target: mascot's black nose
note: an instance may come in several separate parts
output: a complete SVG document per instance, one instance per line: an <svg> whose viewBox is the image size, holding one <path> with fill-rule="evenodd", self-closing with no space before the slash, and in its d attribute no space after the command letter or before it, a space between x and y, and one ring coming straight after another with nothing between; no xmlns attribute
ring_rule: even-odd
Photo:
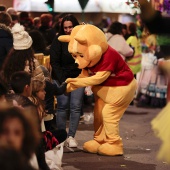
<svg viewBox="0 0 170 170"><path fill-rule="evenodd" d="M77 69L79 65L78 64L78 63L74 63L74 65Z"/></svg>

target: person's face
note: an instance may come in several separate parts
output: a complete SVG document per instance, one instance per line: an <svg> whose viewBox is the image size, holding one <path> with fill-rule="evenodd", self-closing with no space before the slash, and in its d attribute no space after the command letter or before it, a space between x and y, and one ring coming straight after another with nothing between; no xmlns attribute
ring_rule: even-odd
<svg viewBox="0 0 170 170"><path fill-rule="evenodd" d="M70 35L73 28L73 25L71 21L65 21L63 24L64 31L66 35Z"/></svg>
<svg viewBox="0 0 170 170"><path fill-rule="evenodd" d="M23 126L21 122L18 118L10 118L6 120L3 125L2 134L0 134L0 141L4 143L6 143L18 150L21 150L23 142L24 134Z"/></svg>
<svg viewBox="0 0 170 170"><path fill-rule="evenodd" d="M126 35L127 34L127 30L123 28L122 31L123 35Z"/></svg>
<svg viewBox="0 0 170 170"><path fill-rule="evenodd" d="M42 89L36 93L37 97L42 100L46 99L45 98L45 95L46 93L44 89L45 88Z"/></svg>

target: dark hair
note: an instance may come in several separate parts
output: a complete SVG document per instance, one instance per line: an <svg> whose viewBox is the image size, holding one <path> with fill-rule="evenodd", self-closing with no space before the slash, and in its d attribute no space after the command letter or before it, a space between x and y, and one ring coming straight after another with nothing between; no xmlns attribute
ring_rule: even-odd
<svg viewBox="0 0 170 170"><path fill-rule="evenodd" d="M24 129L24 136L23 143L21 151L25 156L28 159L30 159L33 153L35 153L35 151L39 142L40 136L39 132L38 127L35 123L33 119L35 119L27 113L22 109L18 107L9 107L0 110L0 134L4 133L3 132L3 126L5 121L9 119L18 118L21 122Z"/></svg>
<svg viewBox="0 0 170 170"><path fill-rule="evenodd" d="M23 50L16 50L12 48L8 54L4 62L2 67L3 73L2 72L4 81L8 84L10 82L11 76L14 72L20 71L24 71L26 64L27 60L29 64L29 69L31 74L35 69L34 54L32 48L27 49Z"/></svg>
<svg viewBox="0 0 170 170"><path fill-rule="evenodd" d="M0 12L5 11L6 11L6 6L2 4L0 4Z"/></svg>
<svg viewBox="0 0 170 170"><path fill-rule="evenodd" d="M0 23L5 24L7 26L9 26L11 24L12 20L11 16L6 12L0 12Z"/></svg>
<svg viewBox="0 0 170 170"><path fill-rule="evenodd" d="M23 71L19 71L17 72L16 72L12 74L10 84L12 88L13 91L14 89L14 92L19 94L23 93L24 89L25 86L28 85L30 86L31 82L31 74L27 73L29 72Z"/></svg>
<svg viewBox="0 0 170 170"><path fill-rule="evenodd" d="M74 28L75 26L79 25L79 23L77 19L76 19L74 15L70 14L67 14L63 19L61 23L60 32L59 30L59 35L65 35L64 28L64 22L67 21L71 21L73 25Z"/></svg>
<svg viewBox="0 0 170 170"><path fill-rule="evenodd" d="M109 28L107 32L109 32L113 34L122 34L122 28L123 28L121 23L117 21L116 21L112 23Z"/></svg>
<svg viewBox="0 0 170 170"><path fill-rule="evenodd" d="M58 33L60 29L61 21L58 20L62 18L63 18L68 14L64 13L61 13L57 15L54 17L53 25L52 26L54 30L55 28L55 32Z"/></svg>
<svg viewBox="0 0 170 170"><path fill-rule="evenodd" d="M46 45L45 40L41 32L37 30L31 30L30 32L29 30L29 35L30 35L33 41L32 46L33 49L35 53L44 53L46 48Z"/></svg>
<svg viewBox="0 0 170 170"><path fill-rule="evenodd" d="M33 21L31 17L29 17L29 12L21 12L19 16L20 24L24 26L26 32L27 31L31 31L29 30L33 29Z"/></svg>
<svg viewBox="0 0 170 170"><path fill-rule="evenodd" d="M2 145L1 147L0 145L0 165L1 169L6 170L33 170L35 169L30 166L32 165L29 165L29 162L25 162L25 158L24 160L22 153L6 145Z"/></svg>
<svg viewBox="0 0 170 170"><path fill-rule="evenodd" d="M43 26L49 26L50 20L51 22L53 18L52 14L42 14L40 17L42 27Z"/></svg>
<svg viewBox="0 0 170 170"><path fill-rule="evenodd" d="M127 31L127 25L126 24L122 24L122 29L126 29Z"/></svg>
<svg viewBox="0 0 170 170"><path fill-rule="evenodd" d="M130 24L129 22L128 28L129 34L132 35L137 36L137 27L135 23L131 22Z"/></svg>
<svg viewBox="0 0 170 170"><path fill-rule="evenodd" d="M6 94L7 94L7 88L1 78L0 79L0 97Z"/></svg>
<svg viewBox="0 0 170 170"><path fill-rule="evenodd" d="M12 21L18 20L19 22L19 16L14 14L11 14Z"/></svg>

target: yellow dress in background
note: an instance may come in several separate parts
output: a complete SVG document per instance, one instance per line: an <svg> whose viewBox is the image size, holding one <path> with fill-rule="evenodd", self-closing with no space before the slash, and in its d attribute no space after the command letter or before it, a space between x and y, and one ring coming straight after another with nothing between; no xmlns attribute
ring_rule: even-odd
<svg viewBox="0 0 170 170"><path fill-rule="evenodd" d="M162 142L162 143L157 156L158 158L159 159L168 162L166 163L170 163L170 102L167 103L167 104L161 111L151 122L152 128L156 135Z"/></svg>

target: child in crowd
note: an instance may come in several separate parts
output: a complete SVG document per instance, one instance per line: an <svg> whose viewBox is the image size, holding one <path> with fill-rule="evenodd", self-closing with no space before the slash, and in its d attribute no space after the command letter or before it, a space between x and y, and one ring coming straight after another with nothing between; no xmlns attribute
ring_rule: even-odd
<svg viewBox="0 0 170 170"><path fill-rule="evenodd" d="M25 109L29 108L32 110L28 110L28 112L34 119L38 125L40 134L41 132L40 123L36 106L27 98L32 95L32 83L31 74L25 71L19 71L12 74L10 83L11 85L12 90L16 93L14 94L10 94L6 95L6 99L8 103L13 103L11 102L16 101L18 105L23 107ZM39 167L40 168L44 170L49 170L49 168L45 160L45 152L43 143L43 139L42 137L40 143L38 146L36 150L36 155Z"/></svg>
<svg viewBox="0 0 170 170"><path fill-rule="evenodd" d="M34 77L32 80L32 94L29 98L37 107L38 112L40 121L41 121L41 130L43 133L43 134L45 141L45 150L47 151L52 149L57 145L62 142L67 138L67 133L65 129L57 130L46 131L45 125L44 124L44 120L48 115L47 113L46 115L45 104L45 97L46 93L45 89L46 83L44 75L39 75L39 71L41 70L36 70Z"/></svg>
<svg viewBox="0 0 170 170"><path fill-rule="evenodd" d="M41 65L40 66L39 68L40 70L39 72L41 73L41 69L45 77L45 93L46 91L45 100L45 109L48 116L45 117L45 124L46 130L50 130L49 131L53 129L54 128L53 124L54 125L56 126L56 122L53 121L55 121L53 117L55 116L56 111L54 105L54 96L60 95L64 93L66 90L66 86L68 85L64 82L59 86L56 84L52 82L50 74L46 67L45 67ZM39 70L37 68L35 73Z"/></svg>

